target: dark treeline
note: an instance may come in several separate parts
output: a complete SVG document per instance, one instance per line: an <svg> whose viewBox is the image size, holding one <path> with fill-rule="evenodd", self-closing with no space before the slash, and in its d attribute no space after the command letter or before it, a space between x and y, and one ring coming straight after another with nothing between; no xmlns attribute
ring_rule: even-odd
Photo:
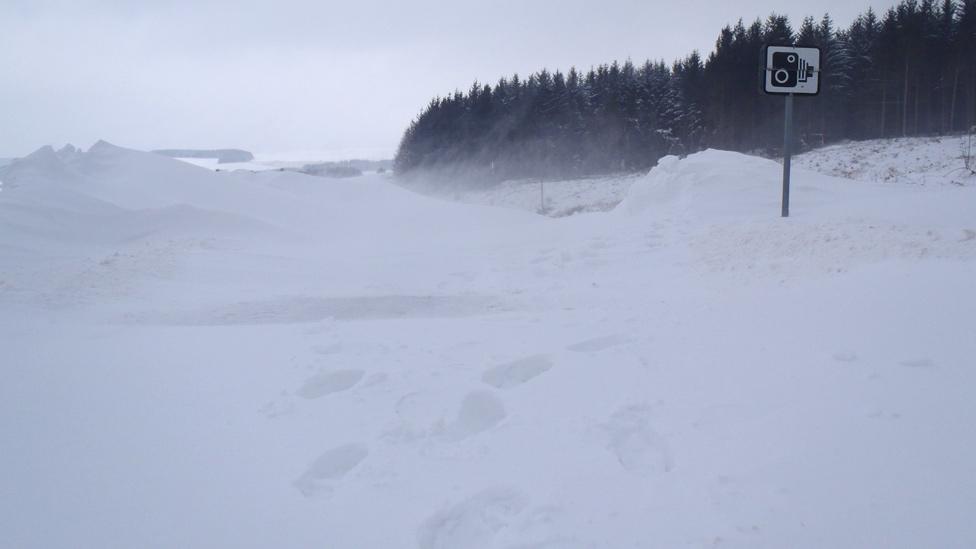
<svg viewBox="0 0 976 549"><path fill-rule="evenodd" d="M696 52L670 65L660 61L636 65L629 61L598 66L583 74L572 68L568 73L541 71L521 80L517 74L492 86L475 83L468 91L434 99L404 133L395 161L396 172L403 174L420 169L475 175L491 180L519 177L565 177L648 169L664 154L688 153L708 147L742 151L775 151L782 143L783 98L763 95L759 88L764 44L818 45L823 51L822 95L797 99L797 136L808 146L848 139L939 134L964 131L976 123L976 0L906 0L880 17L870 9L846 28L837 29L828 14L818 21L807 17L796 30L786 17L775 14L746 26L743 22L722 29L714 50L705 60Z"/></svg>

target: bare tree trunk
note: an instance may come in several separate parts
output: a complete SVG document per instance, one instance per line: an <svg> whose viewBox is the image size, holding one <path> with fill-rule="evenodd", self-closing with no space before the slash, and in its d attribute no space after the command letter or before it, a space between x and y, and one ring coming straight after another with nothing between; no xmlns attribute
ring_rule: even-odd
<svg viewBox="0 0 976 549"><path fill-rule="evenodd" d="M961 71L958 64L956 64L954 79L952 89L951 100L949 112L949 126L948 130L951 134L955 129L955 115L958 93L958 88L960 73Z"/></svg>
<svg viewBox="0 0 976 549"><path fill-rule="evenodd" d="M914 128L914 134L919 136L919 97L921 95L917 77L916 75L915 89L914 104L914 120L913 124Z"/></svg>
<svg viewBox="0 0 976 549"><path fill-rule="evenodd" d="M966 128L966 131L971 133L976 125L976 62L970 67L971 80L970 91L970 100L969 115Z"/></svg>
<svg viewBox="0 0 976 549"><path fill-rule="evenodd" d="M908 102L908 92L909 88L908 84L909 66L907 56L905 62L904 81L902 103L902 136L907 137Z"/></svg>
<svg viewBox="0 0 976 549"><path fill-rule="evenodd" d="M939 119L940 135L943 135L947 133L947 112L946 107L947 101L946 97L945 76L945 72L944 70L940 78L940 83L939 87L940 91L939 100L939 106L940 110Z"/></svg>
<svg viewBox="0 0 976 549"><path fill-rule="evenodd" d="M880 133L880 137L883 138L886 136L886 116L887 94L887 89L884 78L884 74L882 74L882 78L881 83L882 87L881 104L881 114Z"/></svg>
<svg viewBox="0 0 976 549"><path fill-rule="evenodd" d="M826 140L826 101L822 98L818 98L820 115L820 132L823 139Z"/></svg>

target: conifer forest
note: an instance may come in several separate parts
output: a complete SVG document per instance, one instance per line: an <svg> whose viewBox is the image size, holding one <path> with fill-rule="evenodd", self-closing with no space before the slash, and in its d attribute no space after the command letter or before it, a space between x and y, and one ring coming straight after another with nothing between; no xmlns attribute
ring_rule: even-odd
<svg viewBox="0 0 976 549"><path fill-rule="evenodd" d="M613 62L584 70L542 70L527 76L512 75L492 84L474 83L469 89L433 99L404 132L395 160L395 170L402 175L418 172L469 176L485 182L531 177L569 177L646 170L665 154L686 154L707 148L774 154L783 146L783 99L760 91L764 45L818 46L822 51L821 94L796 100L796 136L801 149L843 140L945 134L969 131L976 122L976 0L905 0L881 15L870 9L843 27L826 14L818 19L807 17L796 28L787 17L776 14L748 23L741 21L721 29L713 51L704 57L697 51L669 64L661 60Z"/></svg>

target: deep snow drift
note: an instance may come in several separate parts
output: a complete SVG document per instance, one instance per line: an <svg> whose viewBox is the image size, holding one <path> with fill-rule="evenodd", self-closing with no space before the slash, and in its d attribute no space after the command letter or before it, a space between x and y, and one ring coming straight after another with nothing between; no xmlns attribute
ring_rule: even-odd
<svg viewBox="0 0 976 549"><path fill-rule="evenodd" d="M0 547L331 547L433 548L714 547L970 547L976 544L976 443L972 437L976 300L976 187L855 182L796 170L792 219L778 219L780 167L774 162L716 151L663 160L613 211L553 219L515 210L453 203L415 195L378 176L336 182L287 172L216 173L166 158L98 143L89 152L43 150L0 169L0 326L4 383L0 384Z"/></svg>

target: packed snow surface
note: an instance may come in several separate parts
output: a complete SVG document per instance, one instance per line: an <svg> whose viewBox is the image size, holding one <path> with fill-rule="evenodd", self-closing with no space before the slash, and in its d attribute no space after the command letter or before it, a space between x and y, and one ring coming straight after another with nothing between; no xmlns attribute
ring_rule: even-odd
<svg viewBox="0 0 976 549"><path fill-rule="evenodd" d="M0 170L0 336L3 381L0 385L0 547L622 548L725 547L757 548L970 547L976 545L976 398L976 291L976 187L851 181L796 169L792 219L778 218L780 165L719 150L663 160L610 211L552 219L517 210L456 203L416 195L379 176L332 181L289 172L214 172L164 157L99 143L86 152L43 149Z"/></svg>

